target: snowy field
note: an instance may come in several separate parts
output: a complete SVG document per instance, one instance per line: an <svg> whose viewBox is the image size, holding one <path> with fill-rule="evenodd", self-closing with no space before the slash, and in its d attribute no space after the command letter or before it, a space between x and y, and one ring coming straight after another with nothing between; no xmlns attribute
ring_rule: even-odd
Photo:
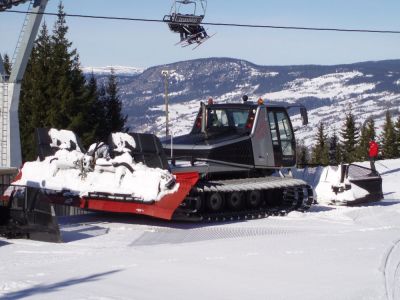
<svg viewBox="0 0 400 300"><path fill-rule="evenodd" d="M285 217L277 217L232 223L206 224L192 224L165 222L137 216L91 215L61 219L64 244L54 244L25 240L10 240L0 239L0 299L7 299L400 299L400 160L388 160L376 165L382 174L385 199L381 202L359 207L333 207L316 205L307 213L294 212Z"/></svg>

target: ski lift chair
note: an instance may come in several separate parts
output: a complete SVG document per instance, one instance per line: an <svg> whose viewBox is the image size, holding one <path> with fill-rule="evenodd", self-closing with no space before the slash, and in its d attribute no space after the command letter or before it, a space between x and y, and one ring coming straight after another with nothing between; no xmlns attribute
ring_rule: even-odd
<svg viewBox="0 0 400 300"><path fill-rule="evenodd" d="M169 27L172 32L180 33L181 42L186 40L190 43L196 42L201 40L207 37L207 34L203 26L200 25L204 18L205 14L205 6L204 1L200 1L203 10L203 14L199 15L196 14L197 5L196 1L184 0L179 1L175 1L171 9L170 15L165 15L163 19L164 22L167 22ZM194 12L191 14L187 14L181 13L180 8L182 4L185 5L194 4ZM179 4L179 6L176 5Z"/></svg>
<svg viewBox="0 0 400 300"><path fill-rule="evenodd" d="M9 9L14 5L18 5L30 1L28 0L0 0L0 11L5 11L3 10Z"/></svg>

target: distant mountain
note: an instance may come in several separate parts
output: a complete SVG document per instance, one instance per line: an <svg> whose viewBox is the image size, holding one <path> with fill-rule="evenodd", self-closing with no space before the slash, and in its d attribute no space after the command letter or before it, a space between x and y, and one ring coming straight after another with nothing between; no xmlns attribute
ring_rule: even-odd
<svg viewBox="0 0 400 300"><path fill-rule="evenodd" d="M117 76L125 76L130 77L138 75L144 72L144 68L133 67L121 66L107 66L105 67L83 67L82 70L85 74L90 74L92 73L97 75L95 76L107 76L111 74L111 70L115 70L114 71Z"/></svg>
<svg viewBox="0 0 400 300"><path fill-rule="evenodd" d="M309 110L310 125L299 130L296 135L298 139L304 139L307 145L313 142L316 126L321 121L325 122L330 131L340 130L344 119L344 114L351 107L360 125L369 115L373 115L379 127L382 123L386 110L390 109L394 115L399 114L400 100L400 60L374 61L343 65L326 66L314 65L292 66L261 66L242 60L227 58L208 58L174 63L149 68L141 72L123 73L116 72L119 78L121 96L125 113L132 131L151 132L162 135L164 131L164 80L161 70L170 70L169 86L170 114L172 130L176 136L190 130L195 114L199 108L200 101L206 101L210 96L217 102L240 101L242 95L247 94L251 100L256 100L260 97L270 102L303 103ZM295 116L294 125L300 125L300 119ZM98 73L93 70L99 77L103 77L105 73Z"/></svg>

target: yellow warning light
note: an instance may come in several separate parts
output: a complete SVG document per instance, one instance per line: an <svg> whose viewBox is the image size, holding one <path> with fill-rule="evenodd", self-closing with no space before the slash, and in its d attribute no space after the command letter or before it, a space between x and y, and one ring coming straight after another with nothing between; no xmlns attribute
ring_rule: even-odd
<svg viewBox="0 0 400 300"><path fill-rule="evenodd" d="M264 104L264 100L261 98L259 98L257 103L259 104L257 105L263 105Z"/></svg>

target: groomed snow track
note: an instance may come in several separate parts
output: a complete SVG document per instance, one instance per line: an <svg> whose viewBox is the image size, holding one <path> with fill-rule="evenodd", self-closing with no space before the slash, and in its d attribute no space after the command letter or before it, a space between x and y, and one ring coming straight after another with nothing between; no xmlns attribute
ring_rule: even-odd
<svg viewBox="0 0 400 300"><path fill-rule="evenodd" d="M272 177L253 178L224 180L201 181L193 188L189 195L175 213L173 219L177 220L192 221L203 221L208 222L262 218L272 215L285 215L293 210L304 211L309 209L314 201L312 188L302 180L292 178Z"/></svg>

